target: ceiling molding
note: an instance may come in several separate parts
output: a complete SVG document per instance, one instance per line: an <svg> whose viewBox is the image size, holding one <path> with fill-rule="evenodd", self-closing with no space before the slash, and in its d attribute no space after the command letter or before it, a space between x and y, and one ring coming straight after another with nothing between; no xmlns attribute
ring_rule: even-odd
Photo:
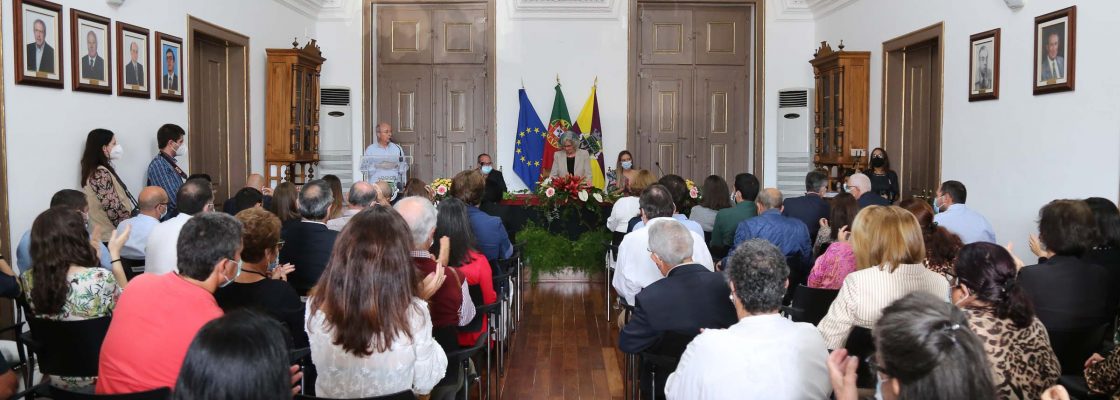
<svg viewBox="0 0 1120 400"><path fill-rule="evenodd" d="M771 9L776 10L777 14L775 19L778 21L812 21L814 17L813 12L809 5L809 0L771 0L769 5Z"/></svg>
<svg viewBox="0 0 1120 400"><path fill-rule="evenodd" d="M812 12L814 18L819 19L827 16L832 13L837 11L857 1L858 0L805 0Z"/></svg>
<svg viewBox="0 0 1120 400"><path fill-rule="evenodd" d="M362 2L354 0L319 0L323 3L321 9L317 17L318 21L333 22L342 22L349 21L361 16Z"/></svg>
<svg viewBox="0 0 1120 400"><path fill-rule="evenodd" d="M285 6L300 14L310 18L317 18L322 10L324 2L331 2L331 0L274 0L275 2Z"/></svg>
<svg viewBox="0 0 1120 400"><path fill-rule="evenodd" d="M504 0L510 8L510 18L517 20L548 19L553 20L565 20L569 19L586 20L619 19L623 0Z"/></svg>

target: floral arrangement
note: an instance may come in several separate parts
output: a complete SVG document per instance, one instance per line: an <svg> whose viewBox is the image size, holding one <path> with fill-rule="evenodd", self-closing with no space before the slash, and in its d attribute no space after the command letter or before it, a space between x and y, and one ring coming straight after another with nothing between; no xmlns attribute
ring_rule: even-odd
<svg viewBox="0 0 1120 400"><path fill-rule="evenodd" d="M542 205L560 205L575 202L579 204L586 204L593 199L595 204L604 202L605 198L602 190L597 188L593 187L589 181L580 176L570 175L563 177L547 177L542 179L539 184L536 195Z"/></svg>
<svg viewBox="0 0 1120 400"><path fill-rule="evenodd" d="M698 200L702 197L699 189L692 180L685 179L685 182L688 189L690 198Z"/></svg>
<svg viewBox="0 0 1120 400"><path fill-rule="evenodd" d="M431 190L434 195L436 201L444 200L449 194L452 184L451 179L447 178L437 178L432 181L428 186Z"/></svg>

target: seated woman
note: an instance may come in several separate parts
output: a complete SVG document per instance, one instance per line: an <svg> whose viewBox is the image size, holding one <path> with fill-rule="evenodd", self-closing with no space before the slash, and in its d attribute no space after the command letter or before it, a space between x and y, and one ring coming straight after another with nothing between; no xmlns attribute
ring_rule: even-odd
<svg viewBox="0 0 1120 400"><path fill-rule="evenodd" d="M99 267L100 262L87 232L83 216L74 210L62 207L54 207L40 214L33 223L31 231L31 253L35 263L35 268L24 273L22 277L26 300L35 318L59 321L80 321L110 316L127 281L120 259L120 250L128 239L130 228L126 227L124 232L111 231L108 247L112 258L112 271ZM75 391L93 393L97 376L55 376L50 379L51 385Z"/></svg>
<svg viewBox="0 0 1120 400"><path fill-rule="evenodd" d="M863 367L872 369L878 379L877 398L888 400L902 399L913 400L967 399L976 400L993 400L997 398L981 341L970 329L965 314L940 297L925 293L912 293L894 302L884 309L881 317L875 325L873 333L877 354L864 361L849 356L846 349L838 349L829 355L828 364L830 379L836 400L857 400L859 396L856 380L857 369Z"/></svg>
<svg viewBox="0 0 1120 400"><path fill-rule="evenodd" d="M952 301L966 313L971 330L982 340L992 372L993 380L1001 399L1038 399L1045 389L1057 383L1061 369L1044 326L1035 316L1029 300L1016 282L1017 269L1014 259L1003 247L988 242L978 242L962 247L953 271L955 277L951 290Z"/></svg>
<svg viewBox="0 0 1120 400"><path fill-rule="evenodd" d="M400 215L390 208L374 206L357 214L338 236L331 258L308 301L305 315L313 362L317 367L316 396L336 398L354 398L380 396L411 389L418 394L428 394L445 373L447 361L444 351L432 337L432 324L426 302L417 297L420 278L410 256L411 236L409 227Z"/></svg>
<svg viewBox="0 0 1120 400"><path fill-rule="evenodd" d="M279 218L283 226L299 223L302 220L298 210L297 203L298 195L299 191L293 183L285 181L281 183L275 188L269 210Z"/></svg>
<svg viewBox="0 0 1120 400"><path fill-rule="evenodd" d="M553 153L553 162L551 166L550 176L555 177L563 177L571 175L579 176L589 180L590 178L590 156L587 151L579 148L580 140L578 134L571 132L565 132L560 139L561 149Z"/></svg>
<svg viewBox="0 0 1120 400"><path fill-rule="evenodd" d="M808 287L834 290L839 289L847 275L856 270L856 258L850 242L851 226L858 210L857 202L851 194L843 193L835 197L830 208L830 218L826 220L822 219L814 248L814 253L818 254L806 283Z"/></svg>
<svg viewBox="0 0 1120 400"><path fill-rule="evenodd" d="M618 154L616 166L613 174L608 174L609 186L611 190L616 191L623 195L629 195L641 192L632 190L631 183L636 176L639 170L635 165L633 161L633 155L627 150L623 150Z"/></svg>
<svg viewBox="0 0 1120 400"><path fill-rule="evenodd" d="M653 184L657 183L657 178L654 174L647 170L641 170L636 173L634 177L629 183L632 195L627 195L616 200L612 208L611 214L607 220L607 228L613 232L625 234L627 232L629 220L639 215L639 195L647 187Z"/></svg>
<svg viewBox="0 0 1120 400"><path fill-rule="evenodd" d="M280 219L259 207L240 211L236 216L243 226L241 259L243 263L241 272L232 283L217 290L214 295L220 307L226 312L243 308L248 308L266 313L286 325L294 348L303 348L308 346L308 339L304 327L303 305L298 294L286 280L286 274L295 268L291 264L277 265L279 251L283 244L280 240Z"/></svg>
<svg viewBox="0 0 1120 400"><path fill-rule="evenodd" d="M498 300L494 287L491 267L485 256L474 248L474 238L465 204L458 199L450 198L440 202L438 209L435 237L449 237L448 266L456 268L474 293L476 286L479 293L470 295L474 305L492 304ZM487 322L485 314L476 314L474 319L480 323L473 323L459 328L458 341L460 346L468 347L474 345L484 330ZM440 254L440 242L433 242L432 254Z"/></svg>
<svg viewBox="0 0 1120 400"><path fill-rule="evenodd" d="M947 280L924 266L925 250L920 228L912 214L896 206L869 206L860 211L853 223L851 240L858 270L847 275L836 298L818 327L830 349L842 348L853 326L871 328L881 315L883 308L895 300L914 292L928 293L944 299L949 289Z"/></svg>
<svg viewBox="0 0 1120 400"><path fill-rule="evenodd" d="M840 228L847 226L849 231L856 216L860 209L857 200L850 193L841 193L833 197L830 203L830 214L827 220L822 218L820 221L820 227L817 233L813 246L813 253L818 256L826 251L830 245L838 240Z"/></svg>
<svg viewBox="0 0 1120 400"><path fill-rule="evenodd" d="M238 310L226 314L205 324L191 342L175 385L172 400L268 400L289 398L300 389L291 385L299 380L299 374L294 375L289 365L288 345L285 330L276 320L265 315L245 310Z"/></svg>
<svg viewBox="0 0 1120 400"><path fill-rule="evenodd" d="M431 189L424 181L418 178L410 178L406 184L403 192L402 197L419 196L427 199L434 202L433 193Z"/></svg>
<svg viewBox="0 0 1120 400"><path fill-rule="evenodd" d="M914 198L909 198L901 202L899 206L911 212L917 219L922 231L927 252L926 265L929 269L944 276L949 277L955 258L964 244L957 235L938 225L934 222L933 207L924 201Z"/></svg>
<svg viewBox="0 0 1120 400"><path fill-rule="evenodd" d="M479 209L484 192L485 184L485 178L480 172L473 170L468 170L461 172L452 178L451 197L457 198L467 205L467 209L478 250L485 255L488 260L493 261L510 257L513 253L513 247L511 243L509 234L500 218L489 215Z"/></svg>
<svg viewBox="0 0 1120 400"><path fill-rule="evenodd" d="M704 181L701 192L701 200L699 204L692 207L689 215L689 219L698 223L709 238L714 226L715 216L719 210L731 207L730 193L728 189L728 184L723 178L717 175L710 175Z"/></svg>

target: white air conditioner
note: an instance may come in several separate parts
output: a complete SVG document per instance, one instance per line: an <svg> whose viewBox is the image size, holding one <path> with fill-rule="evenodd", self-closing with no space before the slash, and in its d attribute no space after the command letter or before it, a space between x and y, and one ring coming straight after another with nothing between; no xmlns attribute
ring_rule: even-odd
<svg viewBox="0 0 1120 400"><path fill-rule="evenodd" d="M328 174L337 175L342 182L344 193L348 191L354 180L353 162L353 121L350 88L346 87L323 85L320 91L320 160L318 170L315 174L318 178Z"/></svg>
<svg viewBox="0 0 1120 400"><path fill-rule="evenodd" d="M790 88L779 90L778 96L777 123L777 172L778 188L785 197L799 196L805 193L805 176L812 168L813 142L812 138L813 112L811 107L812 89L808 88Z"/></svg>

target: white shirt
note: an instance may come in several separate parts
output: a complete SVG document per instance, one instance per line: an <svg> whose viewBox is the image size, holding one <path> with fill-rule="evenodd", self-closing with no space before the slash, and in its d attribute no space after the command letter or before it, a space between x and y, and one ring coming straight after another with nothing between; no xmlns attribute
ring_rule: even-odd
<svg viewBox="0 0 1120 400"><path fill-rule="evenodd" d="M902 264L893 273L876 266L853 272L847 275L835 300L831 305L827 314L817 326L829 349L842 348L853 326L871 328L882 314L882 310L896 300L914 292L925 292L948 300L949 290L948 281L940 275L927 269L923 264Z"/></svg>
<svg viewBox="0 0 1120 400"><path fill-rule="evenodd" d="M381 396L408 390L412 390L420 394L428 394L444 376L448 362L444 351L432 336L432 325L426 301L413 297L408 314L409 327L412 339L403 334L398 335L386 352L375 352L371 356L359 357L333 344L333 331L322 312L310 313L311 300L307 302L308 306L304 311L313 363L317 366L316 395L329 398L356 398Z"/></svg>
<svg viewBox="0 0 1120 400"><path fill-rule="evenodd" d="M171 272L178 272L177 265L177 241L182 228L191 216L180 212L176 217L160 223L152 228L147 240L146 251L145 273L160 274Z"/></svg>
<svg viewBox="0 0 1120 400"><path fill-rule="evenodd" d="M661 272L650 258L649 245L649 228L642 227L626 235L620 245L616 263L616 271L611 284L616 290L630 305L634 305L634 297L645 287L663 278ZM714 271L714 263L702 235L695 232L690 231L693 241L693 262L704 266L709 270ZM673 220L666 217L650 220L651 225L662 221Z"/></svg>
<svg viewBox="0 0 1120 400"><path fill-rule="evenodd" d="M327 221L326 224L329 229L336 231L341 231L353 216L360 212L362 210L348 208L345 209L340 217L333 219Z"/></svg>
<svg viewBox="0 0 1120 400"><path fill-rule="evenodd" d="M996 238L992 227L987 219L982 215L963 204L952 204L945 211L935 215L934 220L937 224L958 235L964 244L970 244L976 242L985 242L996 243Z"/></svg>
<svg viewBox="0 0 1120 400"><path fill-rule="evenodd" d="M141 260L146 258L146 248L148 238L153 228L159 224L159 220L153 217L144 214L140 214L121 222L118 227L118 231L123 231L126 226L131 226L131 231L129 237L120 253L121 257L131 259Z"/></svg>
<svg viewBox="0 0 1120 400"><path fill-rule="evenodd" d="M696 337L687 347L675 372L668 377L665 390L666 399L710 400L731 399L761 399L774 400L827 399L831 390L826 361L828 354L826 346L815 328L810 324L793 322L776 314L745 317L727 329L707 329Z"/></svg>
<svg viewBox="0 0 1120 400"><path fill-rule="evenodd" d="M381 180L387 180L402 184L406 179L409 166L404 157L403 149L396 143L389 142L387 146L383 147L377 142L376 141L365 149L361 170L368 173L368 177L367 181L372 183Z"/></svg>
<svg viewBox="0 0 1120 400"><path fill-rule="evenodd" d="M608 218L606 226L609 231L626 233L627 231L629 220L639 215L639 196L628 196L619 199L613 204L611 214Z"/></svg>
<svg viewBox="0 0 1120 400"><path fill-rule="evenodd" d="M46 45L45 41L43 46L36 46L36 54L35 71L39 71L41 67L42 63L41 63L43 55Z"/></svg>
<svg viewBox="0 0 1120 400"><path fill-rule="evenodd" d="M703 242L704 232L705 232L702 227L698 222L690 220L690 219L682 214L673 214L672 218L680 222L689 230L700 235L702 243ZM644 222L640 221L634 226L634 231L645 226Z"/></svg>

